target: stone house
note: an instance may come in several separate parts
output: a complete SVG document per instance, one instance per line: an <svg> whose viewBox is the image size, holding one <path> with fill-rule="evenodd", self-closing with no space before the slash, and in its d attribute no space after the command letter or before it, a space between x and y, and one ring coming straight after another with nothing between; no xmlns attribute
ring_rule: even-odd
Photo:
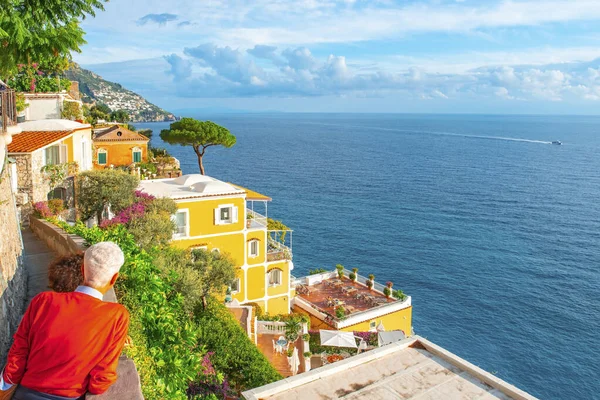
<svg viewBox="0 0 600 400"><path fill-rule="evenodd" d="M13 159L17 166L17 203L20 207L24 222L26 221L32 204L36 202L57 198L64 200L68 209L74 207L73 198L74 191L72 179L67 179L55 187L51 187L47 176L42 171L43 166L73 163L70 170L86 171L92 168L92 153L91 126L68 120L40 120L21 123L22 132L13 136L12 141L7 147L9 157Z"/></svg>

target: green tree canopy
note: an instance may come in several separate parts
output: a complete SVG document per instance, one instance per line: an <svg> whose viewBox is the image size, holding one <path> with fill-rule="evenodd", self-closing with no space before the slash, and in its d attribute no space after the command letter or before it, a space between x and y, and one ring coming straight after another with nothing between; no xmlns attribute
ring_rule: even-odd
<svg viewBox="0 0 600 400"><path fill-rule="evenodd" d="M122 171L114 170L98 170L94 171L85 171L78 175L77 180L77 187L78 191L77 200L77 204L78 210L81 214L82 219L88 219L96 215L100 224L102 218L102 214L106 206L110 205L112 211L117 212L133 203L134 199L134 193L139 183L138 178Z"/></svg>
<svg viewBox="0 0 600 400"><path fill-rule="evenodd" d="M201 174L205 174L203 163L203 157L207 148L213 146L222 146L228 148L232 147L236 142L236 137L227 129L217 124L210 121L201 121L191 118L183 118L179 121L173 122L168 130L162 130L160 134L161 139L170 144L176 144L184 146L192 146L197 156Z"/></svg>
<svg viewBox="0 0 600 400"><path fill-rule="evenodd" d="M81 52L80 47L85 43L84 32L79 25L79 20L84 18L88 15L95 15L96 10L103 10L103 3L107 0L0 0L0 75L6 78L16 73L17 64L46 63L52 63L58 67L70 59L71 51Z"/></svg>
<svg viewBox="0 0 600 400"><path fill-rule="evenodd" d="M128 113L124 110L115 110L117 111L113 111L110 115L110 119L117 122L122 123L126 123L130 121L130 118Z"/></svg>
<svg viewBox="0 0 600 400"><path fill-rule="evenodd" d="M195 271L199 280L197 289L198 294L202 301L201 303L203 308L206 308L208 296L220 293L236 279L236 270L234 264L230 258L217 252L207 251L200 249L196 249L192 251L189 267Z"/></svg>

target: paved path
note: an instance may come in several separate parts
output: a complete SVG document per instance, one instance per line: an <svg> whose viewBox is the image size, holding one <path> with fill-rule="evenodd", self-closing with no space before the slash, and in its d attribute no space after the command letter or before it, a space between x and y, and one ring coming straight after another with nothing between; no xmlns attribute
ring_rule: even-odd
<svg viewBox="0 0 600 400"><path fill-rule="evenodd" d="M26 269L28 280L27 306L32 298L41 292L50 290L48 287L48 267L50 263L57 255L42 241L32 232L28 229L24 229L22 233L24 247L23 254L23 263Z"/></svg>

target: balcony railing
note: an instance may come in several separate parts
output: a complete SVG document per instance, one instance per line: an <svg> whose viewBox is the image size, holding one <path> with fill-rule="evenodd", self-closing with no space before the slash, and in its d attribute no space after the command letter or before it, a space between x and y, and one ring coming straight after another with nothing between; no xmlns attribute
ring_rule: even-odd
<svg viewBox="0 0 600 400"><path fill-rule="evenodd" d="M250 209L247 209L247 215L246 219L247 223L247 228L251 229L252 228L263 228L267 227L268 222L267 221L267 217L260 214Z"/></svg>
<svg viewBox="0 0 600 400"><path fill-rule="evenodd" d="M16 98L14 90L7 88L2 89L2 85L0 82L0 116L1 132L6 132L9 126L13 126L17 124Z"/></svg>
<svg viewBox="0 0 600 400"><path fill-rule="evenodd" d="M267 262L285 260L292 260L292 249L278 241L268 236L267 247Z"/></svg>

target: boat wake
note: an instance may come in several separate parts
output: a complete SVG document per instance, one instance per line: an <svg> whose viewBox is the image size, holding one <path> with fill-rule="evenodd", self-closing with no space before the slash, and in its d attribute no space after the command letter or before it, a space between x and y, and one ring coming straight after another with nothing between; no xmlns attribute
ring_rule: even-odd
<svg viewBox="0 0 600 400"><path fill-rule="evenodd" d="M461 137L478 139L495 140L510 141L543 144L552 144L552 141L546 141L518 138L494 136L476 135L462 134L450 132L440 131L412 130L407 129L391 128L378 127L355 125L344 125L321 123L306 122L307 124L340 127L361 128L373 130L390 131L408 133L414 133L434 135L449 136Z"/></svg>

